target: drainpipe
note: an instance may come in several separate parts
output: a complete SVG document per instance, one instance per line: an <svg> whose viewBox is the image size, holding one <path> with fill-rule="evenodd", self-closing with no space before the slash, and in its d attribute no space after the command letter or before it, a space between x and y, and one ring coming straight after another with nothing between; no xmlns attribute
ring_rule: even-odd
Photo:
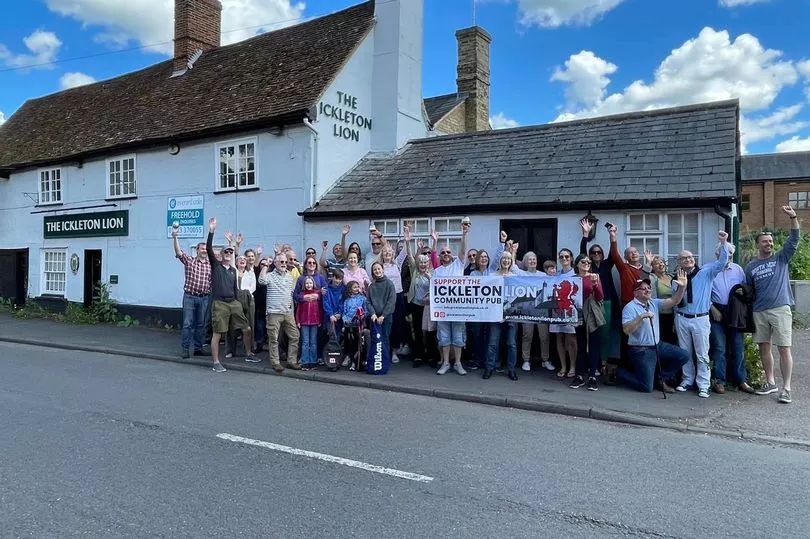
<svg viewBox="0 0 810 539"><path fill-rule="evenodd" d="M714 206L714 212L724 219L725 224L724 229L729 235L731 242L736 246L739 240L738 236L733 229L733 218L731 214L724 210L719 204ZM739 256L739 250L736 250L733 259L734 262L738 262Z"/></svg>
<svg viewBox="0 0 810 539"><path fill-rule="evenodd" d="M319 134L312 124L309 118L304 117L303 125L311 131L310 144L311 172L311 184L310 201L309 206L312 208L317 200L318 180L318 144ZM306 229L306 223L302 225L302 249L306 249L307 238Z"/></svg>

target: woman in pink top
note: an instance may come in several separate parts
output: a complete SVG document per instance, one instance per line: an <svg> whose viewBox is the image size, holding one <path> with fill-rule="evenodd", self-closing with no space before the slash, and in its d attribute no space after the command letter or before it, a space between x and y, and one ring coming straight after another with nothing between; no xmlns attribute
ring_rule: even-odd
<svg viewBox="0 0 810 539"><path fill-rule="evenodd" d="M360 285L361 293L365 295L367 291L367 288L370 283L370 279L365 269L359 265L358 253L350 252L347 258L347 264L344 269L344 276L343 280L344 284L354 281Z"/></svg>
<svg viewBox="0 0 810 539"><path fill-rule="evenodd" d="M303 283L301 294L302 301L297 303L295 307L295 317L297 325L300 329L301 339L301 370L311 370L317 368L318 334L318 329L322 322L322 290L317 288L313 276L305 276Z"/></svg>

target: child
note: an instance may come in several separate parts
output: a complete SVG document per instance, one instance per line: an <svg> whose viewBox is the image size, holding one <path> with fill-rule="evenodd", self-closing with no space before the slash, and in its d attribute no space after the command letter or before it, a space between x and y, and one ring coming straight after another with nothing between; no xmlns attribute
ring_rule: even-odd
<svg viewBox="0 0 810 539"><path fill-rule="evenodd" d="M341 318L343 306L343 298L345 294L346 287L343 282L343 271L339 268L332 268L328 287L323 300L324 316L324 329L328 336L327 340L333 335L340 339L342 332L342 325Z"/></svg>
<svg viewBox="0 0 810 539"><path fill-rule="evenodd" d="M316 288L315 281L311 276L306 276L301 291L296 299L295 317L297 324L301 331L301 369L307 371L317 368L318 334L318 329L322 322L322 294L320 289Z"/></svg>
<svg viewBox="0 0 810 539"><path fill-rule="evenodd" d="M360 326L369 310L369 306L367 298L361 292L360 284L356 281L349 281L346 285L341 316L343 324L344 346L344 352L345 356L342 367L350 366L350 370L356 370L362 365L359 346L361 337L360 332ZM357 312L362 309L362 316Z"/></svg>

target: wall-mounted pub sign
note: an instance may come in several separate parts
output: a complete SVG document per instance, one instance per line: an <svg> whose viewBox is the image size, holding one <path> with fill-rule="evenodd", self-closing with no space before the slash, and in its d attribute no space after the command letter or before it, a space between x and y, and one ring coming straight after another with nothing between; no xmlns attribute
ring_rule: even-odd
<svg viewBox="0 0 810 539"><path fill-rule="evenodd" d="M63 238L128 236L129 228L129 210L113 211L51 216L45 216L43 220L43 238L48 239Z"/></svg>

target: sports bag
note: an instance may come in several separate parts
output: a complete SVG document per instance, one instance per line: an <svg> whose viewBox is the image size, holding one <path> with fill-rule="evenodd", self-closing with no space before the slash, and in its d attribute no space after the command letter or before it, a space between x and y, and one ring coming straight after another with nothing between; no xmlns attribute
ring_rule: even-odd
<svg viewBox="0 0 810 539"><path fill-rule="evenodd" d="M376 322L371 325L366 368L367 373L375 375L386 375L391 364L391 357L388 343L384 342L383 335L382 325Z"/></svg>
<svg viewBox="0 0 810 539"><path fill-rule="evenodd" d="M329 333L329 339L325 347L324 362L327 369L332 372L339 370L341 362L342 351L342 347L336 330L335 323L331 321Z"/></svg>

